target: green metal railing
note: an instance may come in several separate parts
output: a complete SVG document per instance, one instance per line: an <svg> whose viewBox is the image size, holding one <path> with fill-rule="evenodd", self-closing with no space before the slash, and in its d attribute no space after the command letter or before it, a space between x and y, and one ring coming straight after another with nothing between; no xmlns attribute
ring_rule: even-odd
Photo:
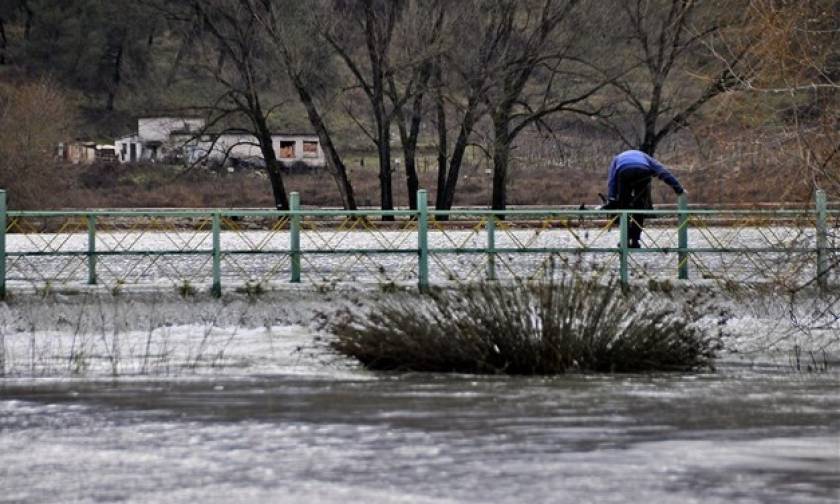
<svg viewBox="0 0 840 504"><path fill-rule="evenodd" d="M391 211L302 209L298 193L291 193L289 211L259 210L186 210L6 211L6 193L0 190L0 295L5 296L7 286L104 285L117 289L127 284L208 284L213 295L220 296L224 286L242 287L275 282L332 285L343 282L415 283L421 290L440 282L542 278L559 261L559 270L592 275L617 275L622 282L647 277L703 278L719 281L748 281L817 282L825 288L837 275L840 211L829 207L825 193L817 191L814 208L759 210L692 209L683 195L674 210L621 211L550 209L515 209L504 211L465 209L442 211L429 209L426 190L417 194L417 209ZM628 231L640 214L650 219L645 228L644 249L629 248ZM395 217L393 225L379 222L385 215Z"/></svg>

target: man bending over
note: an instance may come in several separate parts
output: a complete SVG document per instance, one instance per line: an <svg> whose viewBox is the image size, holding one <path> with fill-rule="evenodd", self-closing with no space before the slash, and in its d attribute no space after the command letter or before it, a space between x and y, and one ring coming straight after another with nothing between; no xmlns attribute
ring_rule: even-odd
<svg viewBox="0 0 840 504"><path fill-rule="evenodd" d="M607 202L601 209L614 209L645 210L653 208L652 203L650 183L654 175L672 187L676 194L683 194L685 191L675 176L654 158L638 150L628 150L617 155L613 160L609 169ZM645 214L633 214L628 230L629 248L640 248L640 239L645 217Z"/></svg>

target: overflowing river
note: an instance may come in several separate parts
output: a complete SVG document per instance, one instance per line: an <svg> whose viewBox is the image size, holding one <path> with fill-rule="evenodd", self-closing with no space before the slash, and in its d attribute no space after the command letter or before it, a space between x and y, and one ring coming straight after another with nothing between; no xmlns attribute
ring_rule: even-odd
<svg viewBox="0 0 840 504"><path fill-rule="evenodd" d="M759 368L732 363L708 374L612 376L569 375L551 378L484 377L410 374L375 374L353 368L313 373L234 374L157 379L0 379L0 502L158 502L181 503L234 502L400 502L411 503L442 502L511 503L560 502L741 503L764 502L836 503L840 497L840 391L837 370L809 375L784 368Z"/></svg>

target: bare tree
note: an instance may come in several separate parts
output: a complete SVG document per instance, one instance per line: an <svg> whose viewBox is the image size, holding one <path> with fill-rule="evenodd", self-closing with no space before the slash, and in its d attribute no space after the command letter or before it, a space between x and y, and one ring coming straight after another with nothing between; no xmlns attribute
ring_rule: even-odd
<svg viewBox="0 0 840 504"><path fill-rule="evenodd" d="M227 124L247 124L248 128L242 128L254 137L263 157L277 208L283 210L290 208L279 163L274 149L269 117L280 104L269 104L266 90L271 87L273 74L277 69L269 65L271 59L267 55L265 38L260 30L255 30L258 20L247 4L238 0L188 0L188 11L179 11L175 13L188 30L198 30L198 34L184 34L196 41L194 50L200 62L197 66L199 71L212 77L222 90L219 97L208 108L210 119L207 123L207 128L215 128Z"/></svg>
<svg viewBox="0 0 840 504"><path fill-rule="evenodd" d="M304 106L311 126L319 138L327 163L334 178L345 209L353 210L357 209L353 188L345 165L333 139L333 135L318 103L318 95L326 95L326 90L335 86L331 81L336 81L335 75L328 71L331 66L330 53L323 47L309 42L312 19L309 5L303 5L298 2L285 0L249 0L249 7L262 28L266 31L272 42L277 56L280 61L300 102Z"/></svg>
<svg viewBox="0 0 840 504"><path fill-rule="evenodd" d="M729 54L722 63L707 50L707 44L714 44L724 31L743 21L746 11L746 2L701 2L693 0L617 0L616 11L620 21L608 20L610 27L618 27L618 34L612 45L617 48L626 47L626 56L631 66L638 68L612 84L626 107L605 120L604 124L620 136L627 145L653 155L663 139L687 126L690 119L707 103L718 95L738 87L743 61L752 42L746 43L736 52Z"/></svg>
<svg viewBox="0 0 840 504"><path fill-rule="evenodd" d="M54 185L55 173L47 169L53 161L56 147L59 142L65 141L72 122L72 114L65 95L55 83L48 79L11 86L0 86L0 160L0 187L9 190L9 205L18 208L38 208L43 204L45 195Z"/></svg>
<svg viewBox="0 0 840 504"><path fill-rule="evenodd" d="M0 15L0 65L6 65L7 61L6 57L6 53L8 45L8 39L6 33L6 21L2 15Z"/></svg>
<svg viewBox="0 0 840 504"><path fill-rule="evenodd" d="M510 2L513 15L506 18L509 25L499 43L504 47L493 67L492 86L484 97L492 124L493 136L492 160L493 170L492 209L505 210L510 158L514 142L521 133L531 126L546 127L545 119L561 112L573 112L591 115L598 111L583 103L614 80L600 71L593 71L594 65L583 61L579 49L580 31L585 25L582 14L574 15L578 0L534 0L523 2ZM592 15L592 9L585 14Z"/></svg>
<svg viewBox="0 0 840 504"><path fill-rule="evenodd" d="M749 9L748 22L743 33L729 34L724 46L707 46L725 64L732 53L745 44L743 39L756 40L750 46L746 62L749 66L748 78L739 79L739 84L755 106L768 112L772 117L781 119L784 137L790 139L786 152L793 165L801 168L799 180L809 185L811 195L816 188L826 189L835 196L840 195L840 85L840 4L829 0L814 0L806 2L781 3L768 0L751 0Z"/></svg>
<svg viewBox="0 0 840 504"><path fill-rule="evenodd" d="M453 204L464 156L475 126L486 111L482 107L487 92L493 84L494 66L504 48L504 42L513 26L512 19L516 10L515 2L502 0L472 0L459 6L467 15L459 16L459 21L452 29L461 33L473 33L471 37L461 38L459 46L444 58L438 59L439 65L436 69L436 84L446 91L437 96L439 165L436 209L450 210ZM449 118L457 118L454 127L457 132L451 151L448 151ZM447 113L444 101L449 103L453 113Z"/></svg>
<svg viewBox="0 0 840 504"><path fill-rule="evenodd" d="M562 111L577 110L575 105L587 99L604 86L607 81L603 79L593 85L577 83L572 88L572 77L582 69L569 69L573 55L571 51L578 33L571 25L571 15L578 0L487 0L470 2L468 15L464 16L456 28L460 32L478 33L474 43L464 43L435 70L435 78L447 94L446 99L460 120L447 168L443 163L447 156L447 110L441 92L436 96L439 154L438 209L452 208L464 154L475 128L485 114L489 116L493 138L492 155L494 169L492 207L496 209L505 209L509 165L512 146L518 135L532 125L539 125L547 117Z"/></svg>
<svg viewBox="0 0 840 504"><path fill-rule="evenodd" d="M444 0L412 0L408 5L397 28L399 37L397 43L399 53L395 68L387 77L387 93L393 108L403 151L406 182L410 209L416 209L416 195L419 185L416 164L416 155L425 109L424 101L429 90L436 59L451 46L445 36L448 28L444 25L450 1Z"/></svg>
<svg viewBox="0 0 840 504"><path fill-rule="evenodd" d="M356 85L368 100L375 131L368 131L359 120L354 117L357 124L376 145L379 161L379 174L381 209L390 210L394 209L391 170L391 126L394 116L393 108L388 106L386 93L387 77L392 71L390 54L395 28L401 8L401 2L389 0L361 0L357 2L344 2L328 0L332 7L318 22L321 35L344 63L352 76ZM384 216L383 220L393 220L393 216Z"/></svg>

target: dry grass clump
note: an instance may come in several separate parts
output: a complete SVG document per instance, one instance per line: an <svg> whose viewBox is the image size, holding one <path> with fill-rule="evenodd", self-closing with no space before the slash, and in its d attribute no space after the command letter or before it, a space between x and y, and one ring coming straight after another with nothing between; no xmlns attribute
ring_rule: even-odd
<svg viewBox="0 0 840 504"><path fill-rule="evenodd" d="M561 282L535 285L481 285L435 290L421 297L391 296L379 302L367 313L344 313L328 327L334 335L329 345L339 353L356 358L369 369L388 370L533 375L559 374L570 371L605 372L686 371L711 366L718 345L673 305L664 304L648 292L624 292L614 281L604 284L589 280L564 278Z"/></svg>

